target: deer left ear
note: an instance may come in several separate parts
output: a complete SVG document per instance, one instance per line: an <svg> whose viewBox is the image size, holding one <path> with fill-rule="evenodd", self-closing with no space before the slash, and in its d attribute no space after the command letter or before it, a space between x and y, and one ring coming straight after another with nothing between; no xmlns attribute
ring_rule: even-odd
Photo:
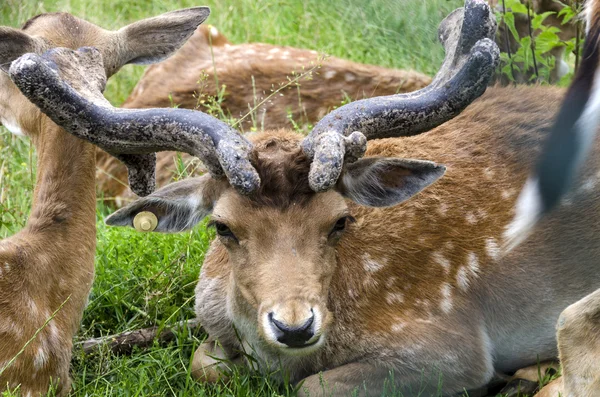
<svg viewBox="0 0 600 397"><path fill-rule="evenodd" d="M18 58L25 53L34 52L39 52L44 45L43 41L41 39L33 37L19 30L7 27L0 27L0 69L7 73L10 67L12 61Z"/></svg>
<svg viewBox="0 0 600 397"><path fill-rule="evenodd" d="M381 158L373 157L359 160L346 166L336 186L336 190L341 194L359 204L367 206L380 207L393 206L410 198L437 180L445 173L446 167L432 162L416 160L392 158Z"/></svg>

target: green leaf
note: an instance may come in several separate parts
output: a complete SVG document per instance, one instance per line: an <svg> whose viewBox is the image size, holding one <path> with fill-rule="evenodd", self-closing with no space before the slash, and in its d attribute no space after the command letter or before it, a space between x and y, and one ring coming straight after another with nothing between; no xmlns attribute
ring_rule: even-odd
<svg viewBox="0 0 600 397"><path fill-rule="evenodd" d="M514 38L517 42L521 40L515 26L514 18L514 14L510 13L506 13L504 16L504 21L506 25L509 29Z"/></svg>
<svg viewBox="0 0 600 397"><path fill-rule="evenodd" d="M527 14L527 7L518 0L506 0L506 6L512 13Z"/></svg>
<svg viewBox="0 0 600 397"><path fill-rule="evenodd" d="M545 12L541 14L535 15L532 19L531 23L533 30L535 30L539 29L542 25L544 20L549 16L556 13L551 11L549 12Z"/></svg>
<svg viewBox="0 0 600 397"><path fill-rule="evenodd" d="M544 53L548 52L557 47L564 46L557 34L553 32L547 30L547 31L542 32L537 36L535 40L536 46L536 52Z"/></svg>

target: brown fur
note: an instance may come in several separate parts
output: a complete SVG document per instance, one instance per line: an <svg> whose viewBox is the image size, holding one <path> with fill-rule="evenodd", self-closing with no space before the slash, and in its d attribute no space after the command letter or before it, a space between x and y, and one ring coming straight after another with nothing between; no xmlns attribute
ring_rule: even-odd
<svg viewBox="0 0 600 397"><path fill-rule="evenodd" d="M221 86L226 86L226 96L221 106L224 113L236 118L242 117L272 93L297 75L316 67L312 74L287 87L258 106L251 117L247 118L237 127L248 130L255 124L261 129L292 128L293 124L288 117L289 112L294 121L300 124L316 122L344 100L346 95L354 99L414 91L428 85L431 80L428 76L412 71L388 69L377 66L361 64L333 57L322 59L316 51L256 43L231 45L224 36L213 28L201 26L181 50L167 61L149 68L124 104L125 108L169 107L176 105L183 108L207 111L207 98L215 96ZM127 188L127 172L125 167L115 159L100 151L97 156L98 168L98 189L110 204L116 199L117 206L133 199L133 194ZM158 153L157 176L158 187L173 180L175 157L173 152ZM183 159L188 163L192 160L189 155L183 154ZM198 173L192 165L193 175ZM216 87L215 77L220 87Z"/></svg>

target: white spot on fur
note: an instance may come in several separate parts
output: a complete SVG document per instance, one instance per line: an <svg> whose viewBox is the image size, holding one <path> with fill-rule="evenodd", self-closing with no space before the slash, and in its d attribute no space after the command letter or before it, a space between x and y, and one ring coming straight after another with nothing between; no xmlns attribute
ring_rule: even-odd
<svg viewBox="0 0 600 397"><path fill-rule="evenodd" d="M337 73L335 70L329 70L324 73L324 77L327 79L331 79L335 77Z"/></svg>
<svg viewBox="0 0 600 397"><path fill-rule="evenodd" d="M448 208L448 205L445 203L441 203L439 207L438 206L438 211L441 216L445 216L447 212Z"/></svg>
<svg viewBox="0 0 600 397"><path fill-rule="evenodd" d="M345 72L344 78L346 82L351 82L355 80L356 80L356 76L352 73L348 72L346 74Z"/></svg>
<svg viewBox="0 0 600 397"><path fill-rule="evenodd" d="M392 287L395 283L397 279L397 277L393 276L386 281L386 286L388 289Z"/></svg>
<svg viewBox="0 0 600 397"><path fill-rule="evenodd" d="M379 284L373 277L369 276L367 276L363 281L363 287L367 289L370 289L377 288Z"/></svg>
<svg viewBox="0 0 600 397"><path fill-rule="evenodd" d="M486 245L486 252L489 257L494 260L498 259L498 258L500 254L500 248L495 238L488 238L485 243Z"/></svg>
<svg viewBox="0 0 600 397"><path fill-rule="evenodd" d="M354 299L358 298L358 294L353 290L355 289L348 289L348 294L350 298Z"/></svg>
<svg viewBox="0 0 600 397"><path fill-rule="evenodd" d="M252 55L256 54L256 51L255 50L250 48L251 49L248 49L245 51L246 55Z"/></svg>
<svg viewBox="0 0 600 397"><path fill-rule="evenodd" d="M458 271L456 276L458 288L459 287L462 291L466 292L468 289L470 281L468 277L468 268L463 266Z"/></svg>
<svg viewBox="0 0 600 397"><path fill-rule="evenodd" d="M466 292L468 289L472 280L478 277L479 269L479 261L477 255L473 252L469 252L467 259L467 265L460 268L458 272L456 277L458 286L462 291Z"/></svg>
<svg viewBox="0 0 600 397"><path fill-rule="evenodd" d="M34 359L34 366L35 370L39 370L43 368L46 364L48 359L47 354L47 353L42 347L38 348L38 349L36 357Z"/></svg>
<svg viewBox="0 0 600 397"><path fill-rule="evenodd" d="M542 209L542 204L539 189L539 184L537 179L528 178L522 191L518 198L515 210L515 215L513 219L507 227L504 233L504 237L506 241L507 250L511 250L527 238L533 227L540 217Z"/></svg>
<svg viewBox="0 0 600 397"><path fill-rule="evenodd" d="M580 189L583 192L589 192L593 191L597 184L598 180L595 178L588 178L583 184Z"/></svg>
<svg viewBox="0 0 600 397"><path fill-rule="evenodd" d="M273 60L274 58L274 56L273 55L269 55L264 59L269 60Z"/></svg>
<svg viewBox="0 0 600 397"><path fill-rule="evenodd" d="M395 304L399 304L404 302L404 295L401 293L396 292L398 293L388 293L386 296L386 302L390 305Z"/></svg>
<svg viewBox="0 0 600 397"><path fill-rule="evenodd" d="M443 267L444 270L447 274L450 270L451 264L451 262L438 251L433 253L432 258L436 263Z"/></svg>
<svg viewBox="0 0 600 397"><path fill-rule="evenodd" d="M465 218L466 220L469 224L475 224L477 221L477 219L474 213L473 212L469 212L469 214L468 212Z"/></svg>
<svg viewBox="0 0 600 397"><path fill-rule="evenodd" d="M494 178L495 174L495 172L489 167L484 170L484 175L485 173L486 178L490 180Z"/></svg>
<svg viewBox="0 0 600 397"><path fill-rule="evenodd" d="M362 258L363 260L363 266L366 271L371 273L376 272L380 270L384 267L384 264L382 264L372 259L370 255L367 253L365 253Z"/></svg>
<svg viewBox="0 0 600 397"><path fill-rule="evenodd" d="M273 48L269 50L268 53L273 54L277 53L281 50L278 48Z"/></svg>
<svg viewBox="0 0 600 397"><path fill-rule="evenodd" d="M506 200L511 198L514 194L514 190L512 189L506 189L501 192L501 195L502 199Z"/></svg>
<svg viewBox="0 0 600 397"><path fill-rule="evenodd" d="M401 332L406 326L406 323L402 322L397 322L391 326L391 331L397 333Z"/></svg>
<svg viewBox="0 0 600 397"><path fill-rule="evenodd" d="M5 272L9 272L11 269L11 265L7 262L5 262L4 265L4 270Z"/></svg>
<svg viewBox="0 0 600 397"><path fill-rule="evenodd" d="M284 51L282 54L282 57L286 58L290 56L290 51L286 51L288 50Z"/></svg>
<svg viewBox="0 0 600 397"><path fill-rule="evenodd" d="M451 310L453 306L452 292L452 288L450 284L446 283L444 283L441 288L440 292L442 300L441 299L440 306L441 310L445 313L448 314Z"/></svg>

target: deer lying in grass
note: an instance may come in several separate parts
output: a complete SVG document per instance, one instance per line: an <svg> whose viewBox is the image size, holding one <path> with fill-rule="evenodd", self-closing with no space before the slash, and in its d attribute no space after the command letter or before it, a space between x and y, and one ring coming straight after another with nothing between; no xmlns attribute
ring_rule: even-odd
<svg viewBox="0 0 600 397"><path fill-rule="evenodd" d="M65 80L84 92L102 92L107 76L113 75L126 63L146 63L160 61L179 48L208 15L208 8L200 7L167 14L135 23L117 31L108 31L66 13L42 14L28 21L21 30L0 26L0 64L4 69L0 74L0 122L11 131L31 138L38 154L37 177L31 214L24 229L13 236L0 241L0 393L8 389L18 389L23 396L46 394L52 384L60 395L66 395L70 389L69 369L73 337L78 328L93 280L96 233L95 149L92 145L69 134L43 114L22 95L6 73L11 62L25 53L42 53L57 46L75 48L92 45L99 50L89 50L76 56L68 51L56 50L46 53L43 58L56 64ZM9 69L11 74L18 73L22 63Z"/></svg>
<svg viewBox="0 0 600 397"><path fill-rule="evenodd" d="M263 129L292 128L293 124L289 116L297 123L315 123L348 96L355 99L415 91L431 83L431 78L415 71L407 71L362 64L333 57L324 58L315 51L257 43L232 45L216 28L202 26L178 52L168 60L149 68L124 104L123 108L145 108L178 106L189 109L206 110L210 98L217 97L222 86L226 87L225 99L220 105L224 113L239 119L250 113L239 125L248 130L254 124ZM124 201L130 201L134 199L126 184L127 169L112 157L99 150L97 159L98 165L98 190L108 199L116 198L118 207ZM158 153L157 180L159 187L172 181L175 170L175 152ZM188 164L191 157L184 153L184 159ZM277 89L277 95L271 95Z"/></svg>
<svg viewBox="0 0 600 397"><path fill-rule="evenodd" d="M492 39L496 28L485 0L466 0L465 9L453 12L442 24L439 32L446 49L446 61L430 86L415 93L362 100L341 107L320 120L307 138L285 130L260 132L248 140L227 125L207 115L183 109L127 110L95 105L72 90L40 62L32 60L27 74L40 77L24 89L26 96L66 130L90 140L112 154L144 156L159 150L181 150L201 158L209 170L207 175L174 183L114 213L106 223L162 232L188 230L209 214L218 235L205 258L196 292L196 314L211 337L196 352L192 368L199 379L212 382L221 377L219 357L236 360L249 353L260 370L298 383L313 396L328 392L341 396L358 387L361 394L378 395L389 387L408 395L452 394L487 384L495 375L556 357L557 351L552 327L564 307L596 289L600 276L594 269L598 197L598 185L582 190L576 200L552 214L553 228L542 229L506 256L500 257L505 229L511 221L516 194L563 97L562 90L552 87L493 88L465 109L467 105L484 92L499 55ZM146 174L153 164L128 162L135 174ZM43 99L49 95L61 95L65 107ZM593 161L598 161L598 147L594 147Z"/></svg>

